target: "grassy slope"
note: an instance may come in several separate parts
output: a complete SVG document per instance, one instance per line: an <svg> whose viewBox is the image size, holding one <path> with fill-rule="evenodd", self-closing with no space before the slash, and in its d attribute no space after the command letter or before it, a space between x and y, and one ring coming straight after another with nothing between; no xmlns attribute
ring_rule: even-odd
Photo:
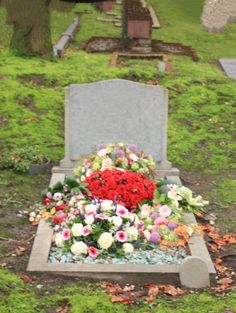
<svg viewBox="0 0 236 313"><path fill-rule="evenodd" d="M154 31L154 37L167 41L179 42L194 46L201 58L201 62L195 63L187 57L170 57L175 69L173 73L159 74L156 69L156 62L134 61L127 61L126 66L122 68L108 68L110 55L106 54L98 55L75 51L82 43L92 35L118 36L120 30L108 24L94 22L98 14L88 5L83 4L77 6L80 10L87 9L93 14L83 14L81 31L76 37L76 41L73 46L75 50L69 52L62 61L50 61L37 58L21 58L14 56L6 50L0 50L0 62L2 66L0 70L1 82L0 105L0 144L2 152L7 151L16 146L31 144L38 144L57 163L63 155L63 113L64 87L71 83L80 83L118 77L146 82L153 78L160 84L169 88L170 107L168 155L173 164L188 172L189 177L198 177L205 182L199 190L212 200L219 213L223 208L225 213L219 219L230 230L234 230L236 225L230 210L235 202L235 164L234 160L235 148L233 141L233 131L235 127L235 115L236 82L225 77L216 64L217 58L235 56L235 46L236 24L230 25L223 33L211 34L203 32L199 20L202 0L149 0L158 12L163 29ZM71 303L71 312L122 312L130 311L171 312L193 312L196 297L199 304L195 311L221 313L228 307L236 309L235 293L223 301L207 294L193 295L170 301L161 300L157 309L151 309L146 305L142 308L127 308L109 303L106 296L95 290L89 291L89 288L68 287L50 299L34 289L30 290L20 282L16 281L17 288L13 288L9 294L6 280L16 280L15 276L0 272L6 279L0 286L0 295L5 295L0 301L0 312L17 312L24 307L24 312L45 312L45 307L54 307L65 298ZM4 195L10 200L0 204L3 210L24 208L28 193L29 177L18 175L16 180L11 173L3 172L0 175L0 188L11 186L16 193ZM73 18L73 12L66 14L57 11L52 14L52 32L54 41ZM0 45L7 46L9 42L10 27L3 26L1 30ZM36 179L33 179L31 198L37 201L39 192ZM5 225L1 223L1 233L6 236L10 225L17 227L17 223ZM4 20L4 10L0 9L0 25ZM21 75L29 75L22 80ZM22 290L28 291L22 294ZM23 198L18 196L24 194Z"/></svg>

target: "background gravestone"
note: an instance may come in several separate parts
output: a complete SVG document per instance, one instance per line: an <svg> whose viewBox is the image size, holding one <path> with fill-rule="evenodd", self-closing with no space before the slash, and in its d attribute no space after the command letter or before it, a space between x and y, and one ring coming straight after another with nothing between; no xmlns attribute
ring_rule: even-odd
<svg viewBox="0 0 236 313"><path fill-rule="evenodd" d="M82 156L90 153L94 147L101 143L113 143L120 142L137 144L146 154L151 154L154 158L157 164L160 175L178 175L178 169L173 169L167 159L167 130L168 108L168 97L167 90L160 86L155 86L147 85L125 80L115 79L117 80L111 80L79 85L72 85L66 89L65 110L65 157L60 164L60 168L54 168L53 172L71 174L73 168L76 162Z"/></svg>

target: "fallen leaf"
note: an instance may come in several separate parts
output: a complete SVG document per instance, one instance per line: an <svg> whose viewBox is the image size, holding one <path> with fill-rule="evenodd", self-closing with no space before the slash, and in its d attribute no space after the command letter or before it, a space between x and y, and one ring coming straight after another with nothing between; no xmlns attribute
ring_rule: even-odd
<svg viewBox="0 0 236 313"><path fill-rule="evenodd" d="M25 282L29 284L32 284L33 282L33 280L31 279L32 278L25 274L20 274L20 276L19 277Z"/></svg>
<svg viewBox="0 0 236 313"><path fill-rule="evenodd" d="M3 268L7 266L7 263L6 262L2 262L1 264L0 262L0 267Z"/></svg>
<svg viewBox="0 0 236 313"><path fill-rule="evenodd" d="M26 250L26 248L24 247L18 246L20 247L16 247L15 252L17 256L20 256L24 254Z"/></svg>
<svg viewBox="0 0 236 313"><path fill-rule="evenodd" d="M133 301L131 299L122 297L123 296L119 296L113 295L111 298L111 302L116 302L128 305L133 303Z"/></svg>
<svg viewBox="0 0 236 313"><path fill-rule="evenodd" d="M57 313L69 313L69 308L66 304L66 306L62 306L58 307L55 311Z"/></svg>
<svg viewBox="0 0 236 313"><path fill-rule="evenodd" d="M175 296L184 294L186 292L183 289L177 288L171 285L166 285L165 287L164 285L164 289L163 287L165 293L172 296Z"/></svg>
<svg viewBox="0 0 236 313"><path fill-rule="evenodd" d="M226 277L221 279L218 281L219 284L224 285L228 285L232 284L233 280L230 278Z"/></svg>

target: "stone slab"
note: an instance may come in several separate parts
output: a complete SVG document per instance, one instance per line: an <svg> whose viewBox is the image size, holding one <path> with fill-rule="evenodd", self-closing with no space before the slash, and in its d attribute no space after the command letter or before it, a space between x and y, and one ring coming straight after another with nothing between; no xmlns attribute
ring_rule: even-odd
<svg viewBox="0 0 236 313"><path fill-rule="evenodd" d="M98 143L107 143L118 142L131 143L135 144L139 147L147 154L151 154L154 158L157 164L159 170L168 171L172 169L170 162L167 159L167 129L168 107L168 91L164 88L160 86L147 85L126 80L118 79L78 85L72 85L66 89L65 108L65 158L61 161L60 166L63 169L73 168L76 161L84 155L89 154Z"/></svg>
<svg viewBox="0 0 236 313"><path fill-rule="evenodd" d="M62 56L70 41L72 37L73 37L77 30L80 25L80 18L78 17L76 17L73 22L66 30L61 36L60 38L53 48L54 55L57 57L62 57Z"/></svg>
<svg viewBox="0 0 236 313"><path fill-rule="evenodd" d="M228 77L236 79L236 59L220 59L219 62L225 73Z"/></svg>

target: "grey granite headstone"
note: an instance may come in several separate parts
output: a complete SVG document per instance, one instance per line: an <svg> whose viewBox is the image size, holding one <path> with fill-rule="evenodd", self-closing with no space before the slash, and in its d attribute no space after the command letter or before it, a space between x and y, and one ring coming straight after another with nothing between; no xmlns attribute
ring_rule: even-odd
<svg viewBox="0 0 236 313"><path fill-rule="evenodd" d="M188 256L183 262L180 267L180 273L179 271L181 285L190 288L202 288L210 286L210 280L208 271L208 267L205 261L203 260L199 257L193 256Z"/></svg>
<svg viewBox="0 0 236 313"><path fill-rule="evenodd" d="M228 77L236 79L236 59L220 59L219 62L221 66L225 72Z"/></svg>
<svg viewBox="0 0 236 313"><path fill-rule="evenodd" d="M167 130L168 108L168 94L166 89L160 86L147 85L122 79L116 79L86 84L76 85L71 85L66 89L65 106L65 157L60 164L60 168L54 168L53 172L63 172L68 173L67 169L73 168L76 161L84 155L89 154L99 143L114 143L119 142L136 144L139 147L147 154L151 154L154 158L157 164L159 171L163 171L163 175L178 175L178 169L173 169L167 159Z"/></svg>

